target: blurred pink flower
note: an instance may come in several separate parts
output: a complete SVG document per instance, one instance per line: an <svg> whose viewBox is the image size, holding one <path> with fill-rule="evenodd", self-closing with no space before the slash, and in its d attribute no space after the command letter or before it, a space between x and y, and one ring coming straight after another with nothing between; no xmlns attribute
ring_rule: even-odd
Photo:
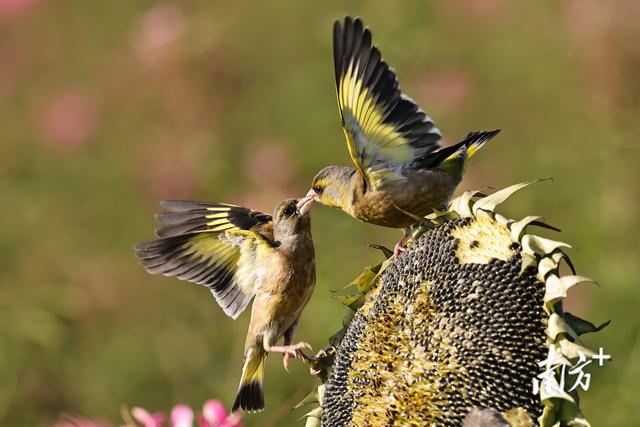
<svg viewBox="0 0 640 427"><path fill-rule="evenodd" d="M571 41L575 46L579 58L583 63L582 71L589 80L585 87L593 97L598 106L610 111L637 101L639 92L636 85L638 64L640 60L640 44L636 42L640 36L640 27L637 22L640 17L640 3L636 0L620 0L614 4L597 0L570 0L561 4Z"/></svg>
<svg viewBox="0 0 640 427"><path fill-rule="evenodd" d="M234 202L244 206L251 206L255 209L270 212L275 202L291 196L302 189L297 188L295 179L296 173L296 162L290 151L285 144L274 138L268 137L262 137L253 142L245 151L243 158L243 165L244 173L248 180L247 186L238 197L234 198Z"/></svg>
<svg viewBox="0 0 640 427"><path fill-rule="evenodd" d="M87 145L96 129L99 121L99 114L93 100L75 89L69 89L54 95L46 102L40 114L38 125L42 138L48 147L59 152L75 152Z"/></svg>
<svg viewBox="0 0 640 427"><path fill-rule="evenodd" d="M0 18L13 18L27 13L33 10L40 4L40 0L0 0Z"/></svg>
<svg viewBox="0 0 640 427"><path fill-rule="evenodd" d="M207 400L204 405L202 413L194 414L194 412L188 405L178 404L171 409L169 427L194 427L194 419L197 418L199 427L243 427L241 420L241 414L236 412L229 414L222 403L217 400ZM152 413L141 407L133 407L130 412L124 407L122 413L125 423L122 427L139 427L137 423L139 423L144 427L164 427L167 417L161 412ZM51 427L114 427L114 424L99 420L93 420L65 413L60 416L60 419Z"/></svg>
<svg viewBox="0 0 640 427"><path fill-rule="evenodd" d="M420 99L424 99L426 104L436 106L440 111L445 112L457 109L464 105L464 104L473 92L473 83L470 77L467 73L459 69L449 68L436 71L426 76L420 83L421 94Z"/></svg>
<svg viewBox="0 0 640 427"><path fill-rule="evenodd" d="M286 187L295 175L295 163L289 151L278 141L271 138L265 138L257 141L247 148L244 158L244 166L246 175L252 182L252 184L260 186L268 185L270 187Z"/></svg>
<svg viewBox="0 0 640 427"><path fill-rule="evenodd" d="M166 419L165 415L159 412L153 413L153 414L149 412L143 408L139 407L134 407L131 411L133 418L137 421L143 424L144 427L161 427Z"/></svg>
<svg viewBox="0 0 640 427"><path fill-rule="evenodd" d="M182 405L177 405L172 408L170 417L171 419L172 427L192 427L194 419L194 413L192 409L187 405L181 404Z"/></svg>
<svg viewBox="0 0 640 427"><path fill-rule="evenodd" d="M160 147L156 147L153 152L149 154L142 166L146 183L154 199L171 198L186 198L193 197L198 187L198 179L196 174L194 161L189 158L189 155L183 154L176 155L175 150L165 150Z"/></svg>
<svg viewBox="0 0 640 427"><path fill-rule="evenodd" d="M240 415L236 413L229 414L222 403L216 400L207 400L203 407L203 412L199 419L199 423L201 427L242 427L242 424L240 420Z"/></svg>
<svg viewBox="0 0 640 427"><path fill-rule="evenodd" d="M168 56L170 49L181 37L184 33L187 25L185 17L182 11L175 3L165 2L154 6L145 12L141 18L137 28L133 34L132 43L142 62L153 65Z"/></svg>
<svg viewBox="0 0 640 427"><path fill-rule="evenodd" d="M242 427L241 418L240 414L236 413L228 414L224 406L220 401L214 400L209 400L204 404L202 413L194 414L194 412L188 405L180 404L173 407L170 414L170 427L193 427L196 416L200 427ZM152 414L145 409L138 407L134 407L131 412L134 419L145 427L163 427L166 419L165 415L159 412ZM71 426L60 426L62 427L72 427ZM86 427L94 427L88 425Z"/></svg>

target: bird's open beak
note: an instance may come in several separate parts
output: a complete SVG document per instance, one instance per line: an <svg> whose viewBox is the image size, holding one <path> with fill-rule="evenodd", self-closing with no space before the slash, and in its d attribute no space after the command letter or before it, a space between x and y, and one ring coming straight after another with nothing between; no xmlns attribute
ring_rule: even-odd
<svg viewBox="0 0 640 427"><path fill-rule="evenodd" d="M300 213L300 215L304 215L308 212L312 205L315 200L315 192L311 189L304 198L299 199L299 200L297 204L297 208Z"/></svg>

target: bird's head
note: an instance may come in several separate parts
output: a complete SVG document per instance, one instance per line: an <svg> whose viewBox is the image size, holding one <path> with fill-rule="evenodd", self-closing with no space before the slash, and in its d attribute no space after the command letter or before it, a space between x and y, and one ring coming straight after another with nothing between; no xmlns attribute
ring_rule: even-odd
<svg viewBox="0 0 640 427"><path fill-rule="evenodd" d="M288 237L294 237L306 232L310 231L310 219L309 210L313 200L309 200L305 203L303 199L295 199L291 198L283 201L277 205L274 211L274 234L277 240L285 239Z"/></svg>
<svg viewBox="0 0 640 427"><path fill-rule="evenodd" d="M353 197L352 182L352 177L356 170L350 167L332 166L328 166L319 171L314 178L312 182L311 188L303 200L310 199L327 206L340 208L344 210L349 206Z"/></svg>

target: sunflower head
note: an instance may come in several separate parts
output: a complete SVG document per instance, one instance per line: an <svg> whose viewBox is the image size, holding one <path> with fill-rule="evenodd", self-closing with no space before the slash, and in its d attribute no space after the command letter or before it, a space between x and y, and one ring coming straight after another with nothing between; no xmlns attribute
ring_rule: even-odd
<svg viewBox="0 0 640 427"><path fill-rule="evenodd" d="M339 342L322 396L322 425L415 425L460 426L487 413L513 426L552 425L559 421L573 425L589 426L579 410L576 391L551 393L539 387L534 394L534 381L543 370L539 364L552 348L568 361L576 361L580 352L592 354L580 345L578 335L600 329L562 310L562 300L571 286L589 280L580 276L560 276L559 263L569 260L564 251L569 245L527 233L527 226L534 225L551 228L532 215L516 222L494 212L495 207L512 193L529 184L520 184L481 198L474 198L474 193L466 193L452 201L450 211L430 215L431 224L397 260L381 267L378 274L358 299L349 299L349 305L357 309ZM559 371L552 371L551 378L560 382Z"/></svg>

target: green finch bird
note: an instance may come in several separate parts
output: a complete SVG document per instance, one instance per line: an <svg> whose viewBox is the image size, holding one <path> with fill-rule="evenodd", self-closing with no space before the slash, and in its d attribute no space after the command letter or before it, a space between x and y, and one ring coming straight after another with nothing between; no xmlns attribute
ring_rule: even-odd
<svg viewBox="0 0 640 427"><path fill-rule="evenodd" d="M165 201L160 204L169 211L157 215L157 220L165 226L156 230L158 239L137 244L135 250L143 265L149 273L175 277L208 287L225 314L235 319L240 315L253 297L251 319L245 343L242 375L233 410L258 411L264 408L263 378L264 364L267 354L271 352L283 353L285 369L291 357L302 357L301 349L311 347L303 341L292 345L293 335L301 314L312 294L315 283L315 257L310 225L309 209L311 200L298 205L298 199L288 199L278 204L272 216L245 208L226 204L188 201ZM284 345L276 345L283 336Z"/></svg>
<svg viewBox="0 0 640 427"><path fill-rule="evenodd" d="M381 57L380 51L373 45L371 32L364 27L361 20L346 17L342 24L337 20L334 25L333 42L335 76L338 104L349 153L355 167L329 166L318 172L304 201L312 199L324 205L339 208L358 220L392 228L405 228L405 235L395 250L400 248L407 236L407 227L417 222L415 217L422 217L446 205L461 180L466 160L471 157L500 130L470 133L463 141L446 148L441 148L441 134L432 121L414 101L401 92L395 73Z"/></svg>

